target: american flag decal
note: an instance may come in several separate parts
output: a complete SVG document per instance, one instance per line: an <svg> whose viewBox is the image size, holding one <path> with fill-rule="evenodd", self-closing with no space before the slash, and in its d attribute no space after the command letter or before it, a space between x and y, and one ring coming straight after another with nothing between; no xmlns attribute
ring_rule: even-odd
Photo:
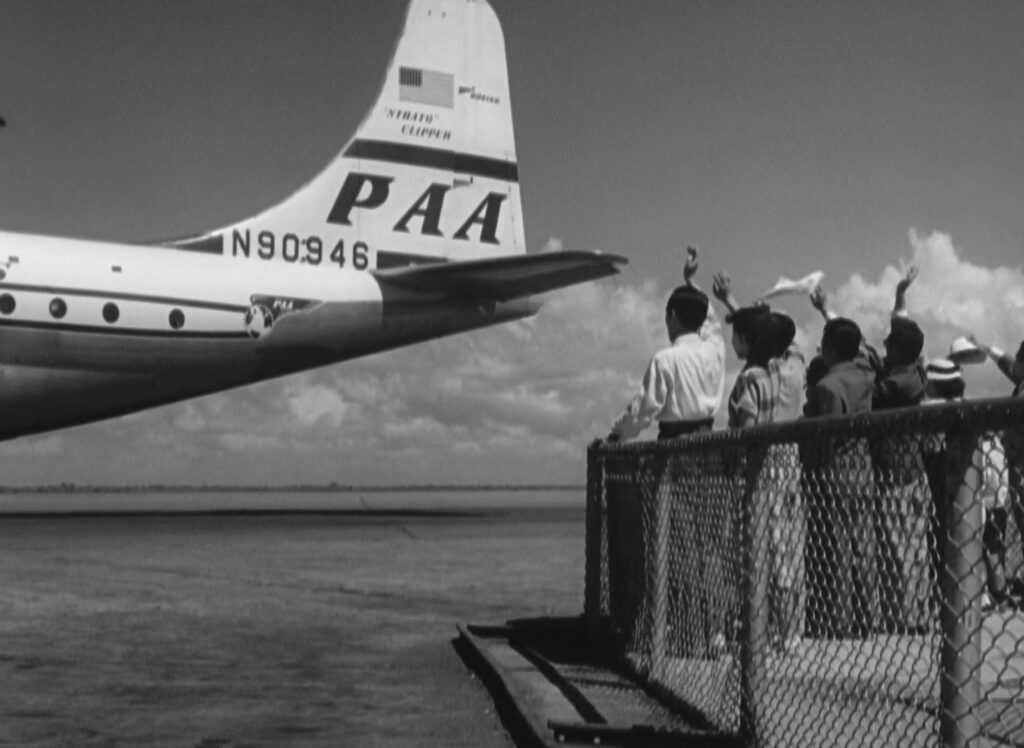
<svg viewBox="0 0 1024 748"><path fill-rule="evenodd" d="M449 73L406 67L399 67L399 97L401 101L449 108L453 108L454 76Z"/></svg>

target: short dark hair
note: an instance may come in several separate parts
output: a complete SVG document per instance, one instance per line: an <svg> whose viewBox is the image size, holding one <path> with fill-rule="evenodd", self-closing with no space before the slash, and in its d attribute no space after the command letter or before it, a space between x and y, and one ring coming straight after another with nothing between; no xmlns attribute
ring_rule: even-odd
<svg viewBox="0 0 1024 748"><path fill-rule="evenodd" d="M805 382L807 389L815 386L828 372L828 367L823 357L819 354L812 358L806 369L805 376Z"/></svg>
<svg viewBox="0 0 1024 748"><path fill-rule="evenodd" d="M730 315L728 321L732 324L734 332L746 339L751 344L758 338L768 331L771 313L767 307L759 305L740 308Z"/></svg>
<svg viewBox="0 0 1024 748"><path fill-rule="evenodd" d="M1019 347L1015 357L1018 362L1024 363L1024 341L1022 341Z"/></svg>
<svg viewBox="0 0 1024 748"><path fill-rule="evenodd" d="M851 361L857 356L862 340L862 336L859 326L853 321L846 318L838 317L828 321L825 326L822 338L822 348L829 347L840 361Z"/></svg>
<svg viewBox="0 0 1024 748"><path fill-rule="evenodd" d="M924 334L916 322L902 317L893 317L891 324L891 329L886 341L889 347L898 354L901 363L911 363L920 357L924 344Z"/></svg>
<svg viewBox="0 0 1024 748"><path fill-rule="evenodd" d="M676 288L669 297L666 306L666 312L674 315L681 324L688 329L698 330L706 320L709 306L708 296L701 291L691 286L684 285Z"/></svg>
<svg viewBox="0 0 1024 748"><path fill-rule="evenodd" d="M787 351L795 338L796 334L796 327L794 321L786 314L774 311L771 313L770 328L773 341L773 351L772 355L776 357L781 356Z"/></svg>
<svg viewBox="0 0 1024 748"><path fill-rule="evenodd" d="M729 320L732 324L734 333L746 342L747 349L745 357L748 365L753 366L767 367L769 359L773 356L774 345L771 330L771 314L768 307L763 305L755 305L739 309L730 315Z"/></svg>

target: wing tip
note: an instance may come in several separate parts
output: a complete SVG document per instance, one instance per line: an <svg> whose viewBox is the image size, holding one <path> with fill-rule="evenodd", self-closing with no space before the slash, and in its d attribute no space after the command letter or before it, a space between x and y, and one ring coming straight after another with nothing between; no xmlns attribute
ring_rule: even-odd
<svg viewBox="0 0 1024 748"><path fill-rule="evenodd" d="M560 252L555 252L549 253L556 255L560 254L565 255L593 260L598 260L605 264L620 265L629 265L629 260L626 256L594 249L595 250L568 250Z"/></svg>

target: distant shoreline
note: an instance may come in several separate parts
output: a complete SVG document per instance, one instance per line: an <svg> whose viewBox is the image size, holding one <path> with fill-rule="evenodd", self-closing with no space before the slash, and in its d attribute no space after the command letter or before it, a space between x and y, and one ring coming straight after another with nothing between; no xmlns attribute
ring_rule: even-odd
<svg viewBox="0 0 1024 748"><path fill-rule="evenodd" d="M160 484L120 486L62 484L42 486L0 486L0 494L71 493L238 493L374 493L503 492L570 491L585 491L585 485L575 484L458 484L350 485L330 483L329 484L267 485L165 485Z"/></svg>

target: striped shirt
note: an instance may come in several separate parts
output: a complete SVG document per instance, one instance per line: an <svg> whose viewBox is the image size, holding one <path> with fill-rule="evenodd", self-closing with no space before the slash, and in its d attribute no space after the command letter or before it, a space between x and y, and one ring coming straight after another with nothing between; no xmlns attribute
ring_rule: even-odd
<svg viewBox="0 0 1024 748"><path fill-rule="evenodd" d="M753 419L754 424L773 423L777 412L781 387L780 378L777 367L774 371L757 366L748 366L738 375L728 402L729 418L729 428L740 428L746 420Z"/></svg>

